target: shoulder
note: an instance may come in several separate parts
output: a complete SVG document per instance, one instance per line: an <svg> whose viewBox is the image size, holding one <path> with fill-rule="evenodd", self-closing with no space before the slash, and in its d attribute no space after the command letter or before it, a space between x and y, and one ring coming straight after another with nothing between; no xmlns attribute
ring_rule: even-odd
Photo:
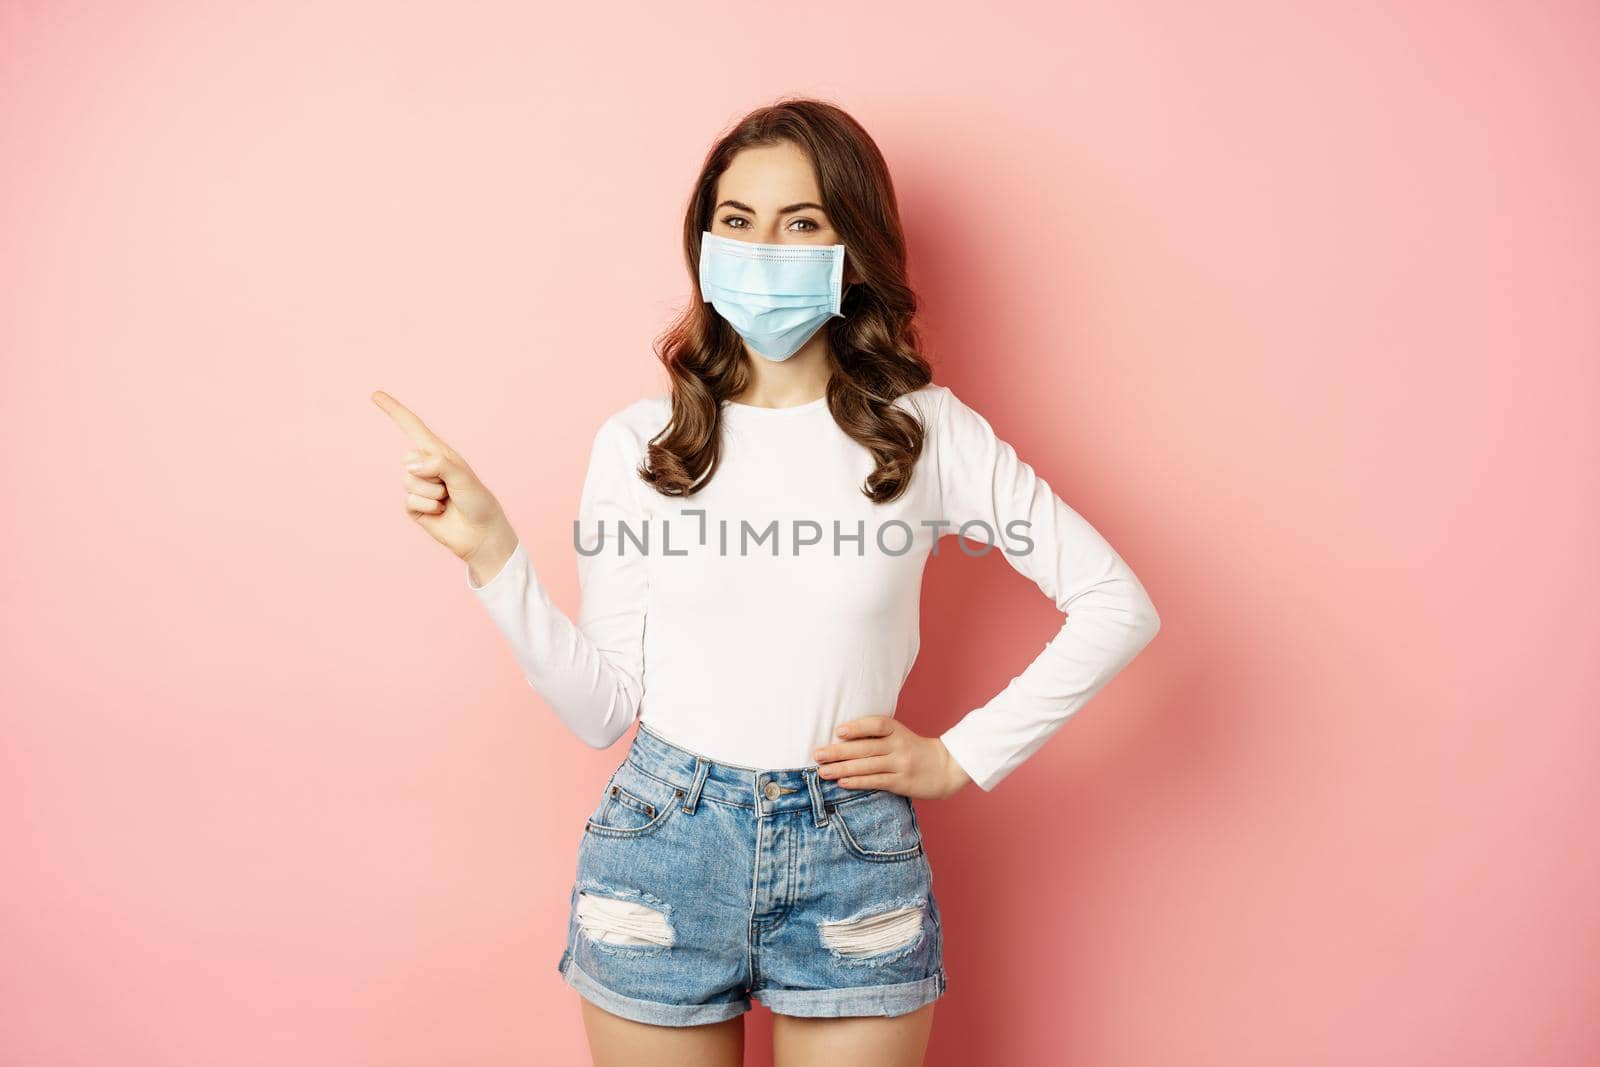
<svg viewBox="0 0 1600 1067"><path fill-rule="evenodd" d="M987 419L966 403L951 389L943 384L931 383L907 393L896 399L895 403L919 414L929 435L936 440L949 439L958 442L991 433L992 429Z"/></svg>
<svg viewBox="0 0 1600 1067"><path fill-rule="evenodd" d="M641 456L647 451L648 442L667 426L671 415L671 399L668 393L646 395L608 414L598 428L596 435L596 447L605 443L622 450L630 456Z"/></svg>
<svg viewBox="0 0 1600 1067"><path fill-rule="evenodd" d="M901 395L894 400L893 404L918 416L927 430L931 431L935 428L948 396L952 395L947 387L937 383L932 382Z"/></svg>

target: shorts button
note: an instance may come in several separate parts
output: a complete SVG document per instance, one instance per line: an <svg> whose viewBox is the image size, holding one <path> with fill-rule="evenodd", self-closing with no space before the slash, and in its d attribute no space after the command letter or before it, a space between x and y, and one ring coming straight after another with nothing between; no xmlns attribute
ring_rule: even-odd
<svg viewBox="0 0 1600 1067"><path fill-rule="evenodd" d="M764 789L764 793L767 799L774 800L778 798L780 794L780 786L775 782L769 780Z"/></svg>

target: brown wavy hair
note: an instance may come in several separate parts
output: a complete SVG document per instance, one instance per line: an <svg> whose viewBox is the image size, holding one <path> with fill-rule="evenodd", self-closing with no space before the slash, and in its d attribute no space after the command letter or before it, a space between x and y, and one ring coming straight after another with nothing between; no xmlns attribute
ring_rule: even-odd
<svg viewBox="0 0 1600 1067"><path fill-rule="evenodd" d="M826 212L838 233L858 279L842 296L841 315L825 323L831 354L826 403L838 426L872 454L876 466L860 489L876 503L892 501L905 490L923 446L925 428L915 416L892 404L896 398L931 382L932 369L921 353L914 318L919 303L906 278L906 247L890 173L877 146L860 123L834 104L803 97L786 97L749 113L711 147L694 185L683 226L684 253L695 299L655 341L654 349L671 378L671 420L652 440L640 476L665 496L689 496L710 480L721 461L721 402L744 391L751 378L742 337L702 298L698 284L701 231L711 229L717 180L742 148L789 142L811 157Z"/></svg>

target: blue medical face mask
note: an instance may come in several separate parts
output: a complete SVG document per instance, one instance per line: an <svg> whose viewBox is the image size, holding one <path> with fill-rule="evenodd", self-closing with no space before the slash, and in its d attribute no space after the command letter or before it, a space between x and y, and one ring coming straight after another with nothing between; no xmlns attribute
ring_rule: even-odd
<svg viewBox="0 0 1600 1067"><path fill-rule="evenodd" d="M782 361L801 348L829 318L841 314L844 244L821 246L753 243L727 238L703 230L699 264L699 282L702 295L757 353L772 361Z"/></svg>

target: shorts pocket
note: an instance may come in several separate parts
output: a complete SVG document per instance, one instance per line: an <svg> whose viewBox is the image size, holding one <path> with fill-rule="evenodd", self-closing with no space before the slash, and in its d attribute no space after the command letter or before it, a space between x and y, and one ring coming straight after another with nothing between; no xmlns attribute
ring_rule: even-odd
<svg viewBox="0 0 1600 1067"><path fill-rule="evenodd" d="M666 823L681 805L683 790L647 775L629 761L624 761L609 778L598 805L586 821L585 832L612 837L637 837L653 833Z"/></svg>
<svg viewBox="0 0 1600 1067"><path fill-rule="evenodd" d="M881 789L863 798L831 803L830 819L846 849L858 858L874 862L893 862L913 859L922 854L923 846L920 830L915 819L910 798Z"/></svg>

